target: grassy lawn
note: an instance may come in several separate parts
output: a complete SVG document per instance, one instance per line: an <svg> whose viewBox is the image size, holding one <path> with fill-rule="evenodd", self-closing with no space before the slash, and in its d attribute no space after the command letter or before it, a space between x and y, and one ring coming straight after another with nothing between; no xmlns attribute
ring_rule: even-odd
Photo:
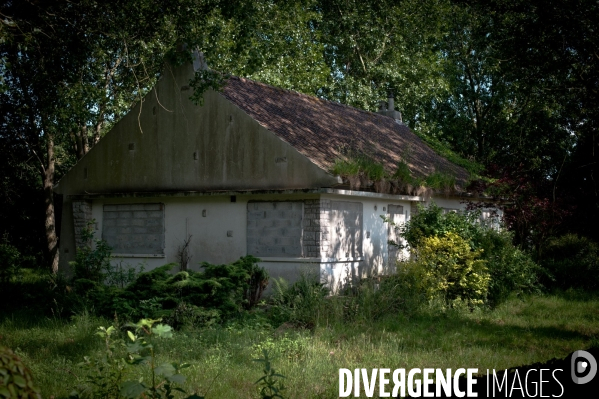
<svg viewBox="0 0 599 399"><path fill-rule="evenodd" d="M207 398L259 398L255 382L261 375L261 365L251 360L260 356L264 348L274 357L274 368L286 376L287 396L293 398L336 398L338 393L338 368L458 368L499 369L564 357L572 351L599 345L599 295L562 294L549 296L532 296L522 300L513 298L493 311L469 313L452 312L441 314L424 311L413 317L391 316L372 322L327 324L323 319L313 331L281 327L276 330L259 317L251 322L223 327L176 332L174 338L156 343L161 360L188 362L192 366L184 370L187 380L187 392L195 391ZM103 342L94 333L99 325L109 326L110 321L80 315L67 322L51 319L33 320L29 317L13 315L0 319L0 345L12 347L30 368L45 398L66 398L85 374L78 365L85 355L100 356Z"/></svg>

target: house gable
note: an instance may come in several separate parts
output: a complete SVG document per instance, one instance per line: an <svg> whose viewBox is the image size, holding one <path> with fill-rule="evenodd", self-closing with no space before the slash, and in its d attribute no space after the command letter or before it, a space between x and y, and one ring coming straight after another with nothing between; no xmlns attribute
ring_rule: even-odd
<svg viewBox="0 0 599 399"><path fill-rule="evenodd" d="M188 99L192 92L188 85L194 72L191 64L176 68L167 68L163 76L151 92L114 126L112 130L61 179L55 191L62 194L107 193L134 191L194 191L305 188L329 187L337 183L337 179L317 166L288 143L279 138L222 95L213 91L204 92L204 106L197 106Z"/></svg>

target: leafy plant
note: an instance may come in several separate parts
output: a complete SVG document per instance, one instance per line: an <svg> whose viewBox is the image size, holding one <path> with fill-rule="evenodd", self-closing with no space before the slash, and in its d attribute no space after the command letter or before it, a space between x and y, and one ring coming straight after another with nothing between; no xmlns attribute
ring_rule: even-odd
<svg viewBox="0 0 599 399"><path fill-rule="evenodd" d="M400 235L406 240L409 246L416 247L421 240L426 237L442 236L449 232L454 232L467 241L470 246L474 249L478 249L481 235L484 228L479 222L480 213L476 211L459 213L455 212L450 212L444 213L442 209L433 203L425 208L419 205L418 212L412 215L410 220L400 226L396 226Z"/></svg>
<svg viewBox="0 0 599 399"><path fill-rule="evenodd" d="M541 261L541 265L547 273L544 277L545 284L549 287L563 289L574 288L583 289L591 291L599 289L599 244L585 237L574 234L567 234L562 236L551 238L545 247Z"/></svg>
<svg viewBox="0 0 599 399"><path fill-rule="evenodd" d="M94 240L94 235L92 226L95 224L95 220L91 220L86 227L81 231L82 241L87 244L77 248L76 260L70 263L74 273L74 280L81 279L85 279L101 283L105 280L106 273L110 268L111 248L104 240Z"/></svg>
<svg viewBox="0 0 599 399"><path fill-rule="evenodd" d="M449 304L453 304L463 301L471 307L482 306L486 300L490 278L488 271L485 265L485 261L480 258L482 250L472 251L468 242L452 231L440 236L424 237L414 250L416 259L403 265L409 273L413 273L420 288L429 300L439 297Z"/></svg>
<svg viewBox="0 0 599 399"><path fill-rule="evenodd" d="M0 347L0 398L8 398L41 399L40 391L35 386L31 372L23 363L21 359L10 349L5 347Z"/></svg>
<svg viewBox="0 0 599 399"><path fill-rule="evenodd" d="M425 239L433 237L444 237L449 233L454 233L467 242L472 251L479 252L480 259L486 262L486 266L490 275L489 288L487 299L489 305L495 306L504 301L513 292L518 294L538 292L540 288L539 277L540 269L529 254L515 247L512 243L512 234L504 230L498 229L496 225L480 222L480 211L445 212L433 203L426 208L419 207L419 212L413 215L409 221L402 225L396 227L399 231L399 235L406 239L409 246L417 251ZM389 245L398 245L391 241Z"/></svg>
<svg viewBox="0 0 599 399"><path fill-rule="evenodd" d="M308 273L302 272L298 281L290 285L285 280L281 279L275 280L274 287L274 292L271 297L273 316L277 321L282 322L287 321L298 324L303 327L311 328L317 323L318 313L323 304L328 291L324 284L319 282L316 276Z"/></svg>
<svg viewBox="0 0 599 399"><path fill-rule="evenodd" d="M284 399L282 392L286 389L283 384L282 380L285 376L277 373L271 364L271 359L269 357L267 350L263 350L263 357L258 359L254 359L254 361L263 363L263 376L254 383L259 385L261 398L266 399L276 399L274 398Z"/></svg>
<svg viewBox="0 0 599 399"><path fill-rule="evenodd" d="M156 358L154 346L151 342L152 337L167 339L173 336L171 327L164 324L156 324L161 320L143 319L137 323L128 325L135 328L135 333L128 331L127 333L129 340L126 345L129 354L127 362L134 366L146 365L150 372L150 380L147 384L142 379L125 381L122 385L120 392L122 396L132 399L142 396L154 399L162 398L173 399L175 391L186 393L183 389L177 386L185 383L185 377L179 372L190 365L186 364L170 363L156 364ZM186 399L200 399L198 395L191 395Z"/></svg>
<svg viewBox="0 0 599 399"><path fill-rule="evenodd" d="M226 84L230 76L226 74L216 71L199 69L201 70L196 71L194 77L190 80L189 85L193 89L193 93L190 97L190 99L194 104L202 106L204 102L204 94L207 90L211 89L215 91L220 91Z"/></svg>
<svg viewBox="0 0 599 399"><path fill-rule="evenodd" d="M543 274L539 265L535 263L528 253L512 245L513 234L505 230L498 230L491 228L485 228L478 244L483 251L482 255L491 277L489 284L488 302L490 306L494 307L508 299L509 295L513 293L517 295L535 293L539 293L541 288L539 276Z"/></svg>
<svg viewBox="0 0 599 399"><path fill-rule="evenodd" d="M81 303L87 308L93 307L98 314L110 317L116 313L128 320L137 320L141 318L165 318L178 327L183 327L190 322L196 326L204 322L209 324L239 315L245 310L251 309L259 302L268 282L268 273L256 263L260 260L249 255L230 264L222 265L202 264L203 272L182 271L173 275L169 272L177 264L168 264L147 272L143 272L135 276L134 280L124 288L104 284L88 279L80 278L74 281L74 294L71 299L75 303Z"/></svg>
<svg viewBox="0 0 599 399"><path fill-rule="evenodd" d="M6 237L4 237L0 243L0 282L5 284L11 282L14 277L18 274L20 267L21 255L17 248L9 243Z"/></svg>
<svg viewBox="0 0 599 399"><path fill-rule="evenodd" d="M87 398L108 399L112 398L117 399L121 398L120 389L126 374L126 363L124 358L118 357L116 352L120 349L114 336L117 331L113 325L107 328L103 327L99 327L96 334L104 340L105 346L104 356L100 358L92 358L88 356L84 356L84 362L78 365L86 370L87 374L85 384L75 391L71 393L70 398L78 398L82 397Z"/></svg>
<svg viewBox="0 0 599 399"><path fill-rule="evenodd" d="M87 369L86 385L71 393L72 398L88 397L93 398L113 398L117 399L122 397L134 399L139 397L157 399L161 398L172 399L175 392L186 393L181 387L187 379L179 372L188 366L187 364L173 363L157 364L154 342L154 338L167 339L174 337L170 326L157 323L161 320L143 319L136 323L126 325L135 329L127 331L128 339L126 343L119 339L114 339L117 332L116 327L99 327L97 333L105 342L104 356L98 360L86 356L80 366ZM151 379L145 383L143 377L131 380L125 379L135 374L135 368L140 368L146 366ZM201 399L197 394L186 396L186 399ZM145 375L145 370L140 370Z"/></svg>

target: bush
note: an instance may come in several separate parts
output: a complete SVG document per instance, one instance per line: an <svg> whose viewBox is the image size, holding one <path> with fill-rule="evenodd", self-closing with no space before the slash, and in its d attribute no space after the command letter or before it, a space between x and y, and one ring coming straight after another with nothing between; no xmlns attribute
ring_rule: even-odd
<svg viewBox="0 0 599 399"><path fill-rule="evenodd" d="M24 365L19 357L15 355L13 351L5 347L0 347L0 397L9 398L14 398L41 399L40 391L35 387L31 373L28 368Z"/></svg>
<svg viewBox="0 0 599 399"><path fill-rule="evenodd" d="M488 303L492 308L503 302L513 293L519 295L539 292L541 287L539 281L540 267L534 262L529 254L517 248L512 245L512 233L505 231L499 231L489 228L484 231L480 239L479 246L483 250L482 257L485 261L491 277L489 285Z"/></svg>
<svg viewBox="0 0 599 399"><path fill-rule="evenodd" d="M404 265L407 273L414 276L419 288L429 300L440 298L444 300L449 304L464 302L471 308L483 305L487 297L490 277L484 260L480 259L482 251L472 251L469 244L455 232L449 232L442 236L424 237L414 251L416 259Z"/></svg>
<svg viewBox="0 0 599 399"><path fill-rule="evenodd" d="M423 238L439 236L443 236L450 232L456 233L462 238L474 249L480 248L480 241L485 227L479 223L479 218L480 214L477 212L451 212L443 213L443 209L432 203L426 208L419 206L418 213L412 215L410 220L401 226L398 226L399 234L407 241L408 245L413 248L417 247Z"/></svg>
<svg viewBox="0 0 599 399"><path fill-rule="evenodd" d="M11 282L18 273L20 268L21 255L17 248L8 243L7 239L3 239L3 240L0 244L0 283L6 284Z"/></svg>
<svg viewBox="0 0 599 399"><path fill-rule="evenodd" d="M86 228L82 230L82 240L87 244L77 249L76 257L75 261L69 263L73 270L74 280L81 279L85 279L101 283L104 282L107 272L110 268L111 247L105 241L101 240L94 240L94 234L91 226L95 223L95 220L91 220Z"/></svg>
<svg viewBox="0 0 599 399"><path fill-rule="evenodd" d="M100 316L112 317L115 313L129 320L144 318L152 318L167 317L175 326L194 325L202 323L211 323L240 314L244 310L250 309L258 303L268 282L268 273L256 264L258 259L248 255L230 264L222 265L202 264L203 272L184 271L172 275L170 271L176 264L168 264L150 271L141 273L127 286L123 288L86 278L77 278L73 283L75 296L71 300L89 309L93 307Z"/></svg>
<svg viewBox="0 0 599 399"><path fill-rule="evenodd" d="M595 290L599 289L599 245L595 242L587 238L573 234L566 234L566 235L550 239L544 249L541 261L541 265L547 273L543 279L543 283L549 288L556 288L560 289L577 288L587 290Z"/></svg>
<svg viewBox="0 0 599 399"><path fill-rule="evenodd" d="M539 278L540 268L527 253L515 247L512 243L512 234L504 230L497 230L487 224L479 222L480 213L476 211L442 213L444 211L433 203L427 208L420 208L418 213L412 216L411 220L399 227L399 234L406 239L410 247L418 253L423 242L433 237L446 237L448 233L456 234L468 244L471 250L479 254L478 258L485 262L489 275L487 303L491 306L496 306L507 299L512 292L519 294L526 293L538 292L540 288Z"/></svg>

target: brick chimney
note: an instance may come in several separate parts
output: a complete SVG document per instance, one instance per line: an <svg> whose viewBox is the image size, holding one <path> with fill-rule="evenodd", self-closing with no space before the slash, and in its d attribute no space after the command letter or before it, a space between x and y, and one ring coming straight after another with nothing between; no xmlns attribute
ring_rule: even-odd
<svg viewBox="0 0 599 399"><path fill-rule="evenodd" d="M387 102L383 101L379 101L379 108L377 113L384 115L389 116L396 120L398 123L402 124L402 117L401 112L395 110L394 105L394 96L392 91L388 91L388 97Z"/></svg>

